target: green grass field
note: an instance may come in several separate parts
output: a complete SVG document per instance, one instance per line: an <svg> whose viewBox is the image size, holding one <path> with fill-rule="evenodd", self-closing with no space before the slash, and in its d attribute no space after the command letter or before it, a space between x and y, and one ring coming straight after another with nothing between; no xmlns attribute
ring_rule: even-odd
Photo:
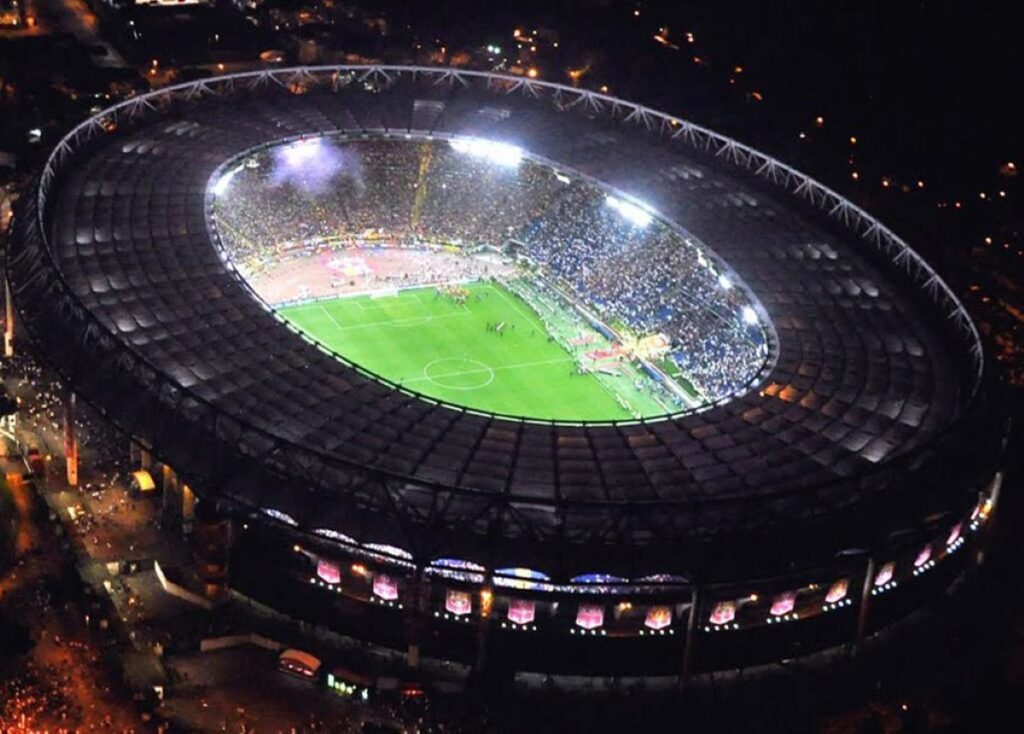
<svg viewBox="0 0 1024 734"><path fill-rule="evenodd" d="M618 420L661 415L668 411L648 391L635 388L633 376L576 374L577 359L567 349L551 339L541 318L517 295L498 284L478 283L469 285L470 296L464 306L445 296L438 296L434 288L420 288L380 297L361 295L284 307L281 315L326 347L372 372L432 398L480 410L533 418L569 421L586 420ZM500 334L488 329L487 324L506 324ZM572 327L567 320L561 326Z"/></svg>

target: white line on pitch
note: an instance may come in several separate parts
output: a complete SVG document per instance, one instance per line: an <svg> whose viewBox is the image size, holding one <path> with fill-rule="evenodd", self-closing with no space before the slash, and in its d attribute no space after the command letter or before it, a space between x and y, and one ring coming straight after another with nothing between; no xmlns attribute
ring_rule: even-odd
<svg viewBox="0 0 1024 734"><path fill-rule="evenodd" d="M427 323L434 320L468 316L470 312L461 312L452 314L436 315L429 315L379 321L343 326L328 314L332 321L340 331L395 325L403 325Z"/></svg>
<svg viewBox="0 0 1024 734"><path fill-rule="evenodd" d="M407 379L403 380L402 384L426 380L431 380L435 378L443 378L453 376L460 376L480 373L490 371L494 372L498 371L553 364L571 362L576 362L570 357L562 358L509 365L498 367L490 367L461 371L444 373Z"/></svg>
<svg viewBox="0 0 1024 734"><path fill-rule="evenodd" d="M500 286L492 286L492 288L509 306L523 317L533 326L539 320L535 313L531 316L522 311L515 302L509 300L504 293L504 288Z"/></svg>
<svg viewBox="0 0 1024 734"><path fill-rule="evenodd" d="M338 329L344 329L341 325L333 316L327 309L321 306L321 310L330 320Z"/></svg>

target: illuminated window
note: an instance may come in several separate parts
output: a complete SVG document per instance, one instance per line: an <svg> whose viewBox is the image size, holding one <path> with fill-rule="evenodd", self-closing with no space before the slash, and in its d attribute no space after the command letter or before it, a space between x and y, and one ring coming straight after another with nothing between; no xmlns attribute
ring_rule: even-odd
<svg viewBox="0 0 1024 734"><path fill-rule="evenodd" d="M892 580L894 573L894 563L890 562L882 566L874 581L874 586L882 586L888 583Z"/></svg>
<svg viewBox="0 0 1024 734"><path fill-rule="evenodd" d="M826 596L825 601L830 604L836 603L844 599L848 595L849 585L848 579L843 578L832 584Z"/></svg>
<svg viewBox="0 0 1024 734"><path fill-rule="evenodd" d="M735 602L729 601L717 602L710 616L710 623L717 625L723 625L732 622L735 618L736 606Z"/></svg>
<svg viewBox="0 0 1024 734"><path fill-rule="evenodd" d="M396 580L388 575L382 574L378 574L374 577L373 584L373 591L374 595L386 601L395 601L398 597L398 589Z"/></svg>
<svg viewBox="0 0 1024 734"><path fill-rule="evenodd" d="M533 601L520 599L512 599L509 604L507 615L508 620L520 625L531 624L535 618L535 604Z"/></svg>
<svg viewBox="0 0 1024 734"><path fill-rule="evenodd" d="M324 559L318 559L316 574L322 580L330 584L336 584L340 583L340 564Z"/></svg>
<svg viewBox="0 0 1024 734"><path fill-rule="evenodd" d="M467 592L448 589L446 595L445 610L459 617L469 614L472 610L472 603L470 594Z"/></svg>
<svg viewBox="0 0 1024 734"><path fill-rule="evenodd" d="M780 616L788 614L794 609L795 605L796 596L795 592L788 592L777 595L773 601L770 612L774 616Z"/></svg>
<svg viewBox="0 0 1024 734"><path fill-rule="evenodd" d="M603 607L596 605L580 605L578 609L576 620L576 625L584 629L590 630L599 628L603 625L604 615Z"/></svg>
<svg viewBox="0 0 1024 734"><path fill-rule="evenodd" d="M946 541L947 546L953 545L956 541L960 539L962 530L962 523L957 523L952 529Z"/></svg>
<svg viewBox="0 0 1024 734"><path fill-rule="evenodd" d="M649 607L644 623L646 627L655 630L663 629L671 625L672 621L672 611L670 607L666 606Z"/></svg>

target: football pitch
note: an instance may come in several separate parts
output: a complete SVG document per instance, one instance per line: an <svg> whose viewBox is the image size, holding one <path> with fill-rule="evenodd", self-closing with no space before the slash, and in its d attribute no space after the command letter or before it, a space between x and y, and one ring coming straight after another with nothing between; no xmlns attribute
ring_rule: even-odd
<svg viewBox="0 0 1024 734"><path fill-rule="evenodd" d="M497 283L481 282L464 286L469 293L463 304L431 287L417 288L382 296L358 295L283 307L279 311L287 320L332 351L371 372L434 399L478 410L538 419L570 421L593 420L607 421L657 416L670 411L647 390L638 388L631 369L619 375L578 374L576 357L595 346L566 347L551 337L541 317L519 296ZM560 322L560 330L574 330L577 334L586 327L572 324L572 315L553 313L547 317Z"/></svg>

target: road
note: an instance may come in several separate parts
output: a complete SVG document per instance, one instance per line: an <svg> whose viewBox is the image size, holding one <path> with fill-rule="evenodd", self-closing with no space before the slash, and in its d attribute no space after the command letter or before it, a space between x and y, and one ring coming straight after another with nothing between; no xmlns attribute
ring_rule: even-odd
<svg viewBox="0 0 1024 734"><path fill-rule="evenodd" d="M39 500L30 485L26 483L14 488L12 492L19 517L15 564L0 577L0 609L6 620L26 628L32 641L31 651L19 658L0 662L0 732L80 731L142 732L147 730L129 697L116 694L117 683L97 641L96 630L67 587L67 565L59 544L38 510ZM18 459L0 456L0 467L9 474L24 470Z"/></svg>

